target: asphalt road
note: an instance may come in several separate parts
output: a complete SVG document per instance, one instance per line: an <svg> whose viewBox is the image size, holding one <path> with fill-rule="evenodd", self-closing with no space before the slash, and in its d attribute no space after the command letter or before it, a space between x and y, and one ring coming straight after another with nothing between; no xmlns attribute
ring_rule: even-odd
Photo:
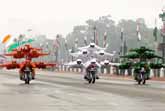
<svg viewBox="0 0 165 111"><path fill-rule="evenodd" d="M25 85L24 82L19 80L17 71L9 71L1 70L0 75L0 111L165 111L165 82L147 81L147 85L137 85L136 81L130 80L114 80L110 78L101 77L95 84L89 84L83 80L83 75L77 74L66 74L50 72L46 72L38 71L38 74L36 76L36 80L32 81L30 85Z"/></svg>

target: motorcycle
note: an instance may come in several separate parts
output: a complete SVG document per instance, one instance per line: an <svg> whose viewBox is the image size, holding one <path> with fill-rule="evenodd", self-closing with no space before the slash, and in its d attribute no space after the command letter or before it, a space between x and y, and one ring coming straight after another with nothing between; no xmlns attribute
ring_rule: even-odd
<svg viewBox="0 0 165 111"><path fill-rule="evenodd" d="M23 79L25 82L25 84L29 84L32 79L32 70L31 72L30 68L26 67L24 71L23 78Z"/></svg>
<svg viewBox="0 0 165 111"><path fill-rule="evenodd" d="M88 84L93 83L94 84L97 78L98 78L96 74L96 68L91 68L87 74L84 78L90 83Z"/></svg>
<svg viewBox="0 0 165 111"><path fill-rule="evenodd" d="M143 85L144 84L146 83L146 79L145 74L144 72L139 72L141 73L137 74L137 78L136 79L139 85L141 84L141 81Z"/></svg>

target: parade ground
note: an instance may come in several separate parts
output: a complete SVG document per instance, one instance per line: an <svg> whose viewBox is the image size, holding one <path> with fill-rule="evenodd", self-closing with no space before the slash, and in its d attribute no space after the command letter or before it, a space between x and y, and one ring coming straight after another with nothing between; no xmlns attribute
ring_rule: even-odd
<svg viewBox="0 0 165 111"><path fill-rule="evenodd" d="M157 81L149 80L146 85L138 85L134 80L128 79L121 79L113 78L106 76L100 76L100 80L97 80L95 84L88 84L83 78L82 74L61 73L55 72L41 71L37 71L36 80L31 82L29 85L23 83L25 82L19 80L18 72L14 71L1 70L0 77L0 111L165 111L165 81Z"/></svg>

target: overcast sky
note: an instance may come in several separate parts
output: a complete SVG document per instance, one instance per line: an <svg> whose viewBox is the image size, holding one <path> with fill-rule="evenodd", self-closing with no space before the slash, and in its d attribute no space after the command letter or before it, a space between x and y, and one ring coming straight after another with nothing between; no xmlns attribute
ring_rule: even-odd
<svg viewBox="0 0 165 111"><path fill-rule="evenodd" d="M14 36L19 33L27 33L26 30L30 28L32 28L34 33L40 33L48 35L49 38L53 38L55 35L59 33L65 36L68 33L72 31L73 27L73 26L78 25L85 24L86 19L96 19L100 16L102 16L110 14L114 20L118 21L119 20L123 18L126 19L130 19L143 18L145 19L148 26L153 27L154 25L155 18L159 19L158 18L158 14L161 12L164 2L165 4L165 0L0 0L0 36L2 37L6 34L10 33Z"/></svg>

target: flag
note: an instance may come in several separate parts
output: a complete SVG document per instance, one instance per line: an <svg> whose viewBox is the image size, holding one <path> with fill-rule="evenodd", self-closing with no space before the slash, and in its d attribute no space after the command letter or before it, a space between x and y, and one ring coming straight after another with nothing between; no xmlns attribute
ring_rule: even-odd
<svg viewBox="0 0 165 111"><path fill-rule="evenodd" d="M161 29L161 36L165 36L165 23Z"/></svg>
<svg viewBox="0 0 165 111"><path fill-rule="evenodd" d="M75 41L75 46L77 49L78 45L78 38L76 38Z"/></svg>
<svg viewBox="0 0 165 111"><path fill-rule="evenodd" d="M124 29L122 27L121 29L121 40L122 42L124 38L123 37L123 33Z"/></svg>
<svg viewBox="0 0 165 111"><path fill-rule="evenodd" d="M155 18L155 27L153 31L153 36L155 37L155 41L157 41L157 33L158 31L157 26L157 22Z"/></svg>
<svg viewBox="0 0 165 111"><path fill-rule="evenodd" d="M142 37L141 39L141 35L139 29L139 24L137 24L137 29L136 29L138 40L141 41Z"/></svg>
<svg viewBox="0 0 165 111"><path fill-rule="evenodd" d="M9 34L5 36L2 42L2 43L6 43L11 37L11 35Z"/></svg>
<svg viewBox="0 0 165 111"><path fill-rule="evenodd" d="M97 32L95 38L96 42L95 40L96 45L99 45L98 39L98 35Z"/></svg>
<svg viewBox="0 0 165 111"><path fill-rule="evenodd" d="M156 26L153 31L153 36L155 37L155 41L157 41L157 32L158 30Z"/></svg>
<svg viewBox="0 0 165 111"><path fill-rule="evenodd" d="M93 42L96 43L96 26L94 26L93 29L94 31Z"/></svg>
<svg viewBox="0 0 165 111"><path fill-rule="evenodd" d="M17 48L22 45L33 42L35 40L33 39L27 39L29 40L18 42L16 42L10 45L8 49L8 52L11 52L13 49Z"/></svg>
<svg viewBox="0 0 165 111"><path fill-rule="evenodd" d="M84 43L87 47L87 37L85 35L84 39Z"/></svg>
<svg viewBox="0 0 165 111"><path fill-rule="evenodd" d="M120 55L124 55L122 54L123 50L123 46L121 44L120 48L120 52L119 50Z"/></svg>
<svg viewBox="0 0 165 111"><path fill-rule="evenodd" d="M57 38L54 40L53 46L56 48L57 48L61 45L60 44Z"/></svg>
<svg viewBox="0 0 165 111"><path fill-rule="evenodd" d="M106 43L107 37L107 32L104 33L103 45L104 49L106 47Z"/></svg>
<svg viewBox="0 0 165 111"><path fill-rule="evenodd" d="M126 40L124 40L123 53L124 57L127 52L127 45Z"/></svg>
<svg viewBox="0 0 165 111"><path fill-rule="evenodd" d="M68 49L67 40L65 38L65 48Z"/></svg>

